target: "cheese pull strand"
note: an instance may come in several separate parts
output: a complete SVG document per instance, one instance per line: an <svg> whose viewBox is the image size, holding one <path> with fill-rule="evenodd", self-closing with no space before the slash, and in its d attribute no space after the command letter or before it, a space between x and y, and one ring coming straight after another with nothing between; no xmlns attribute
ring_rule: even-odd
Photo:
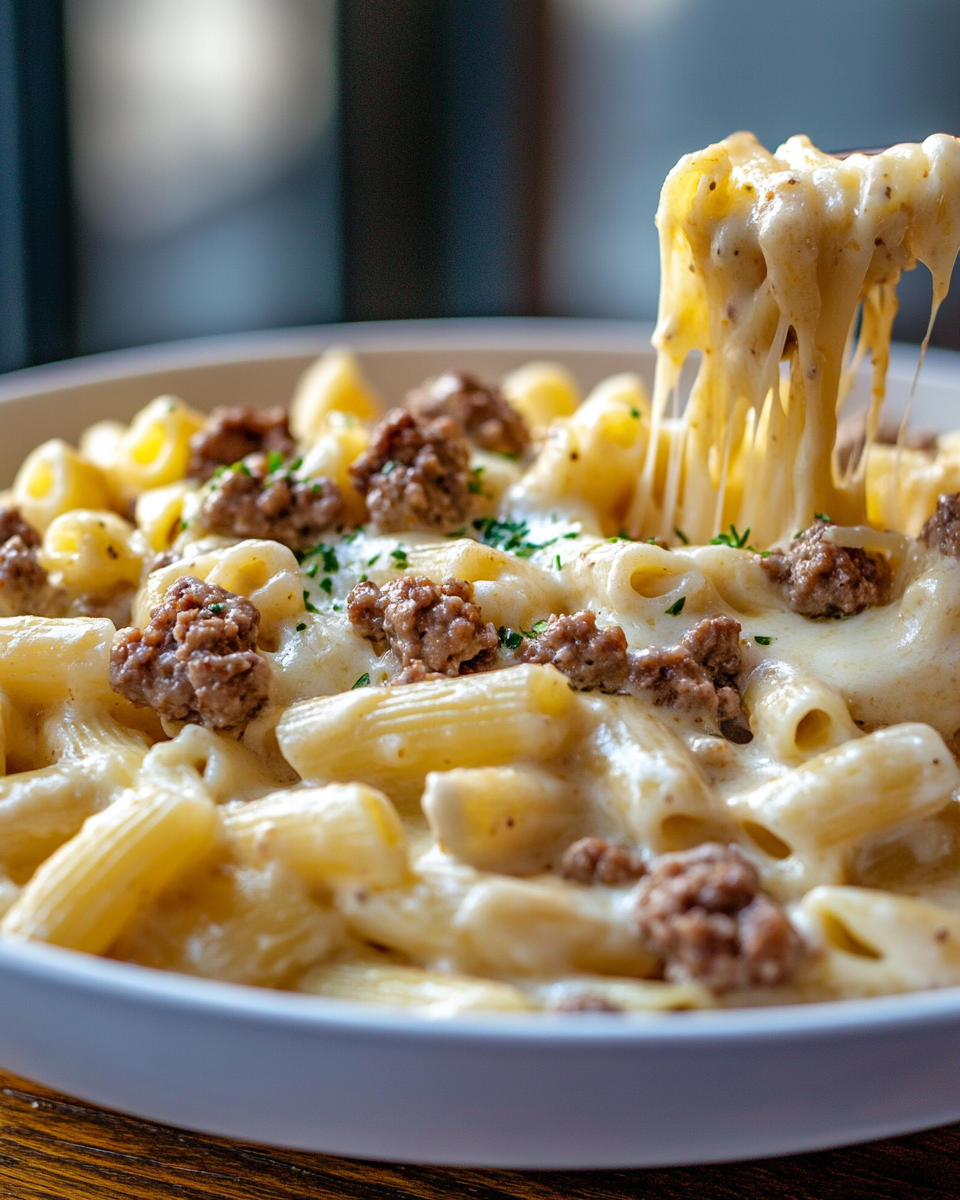
<svg viewBox="0 0 960 1200"><path fill-rule="evenodd" d="M817 150L806 137L792 137L772 155L750 133L739 133L680 160L664 182L657 216L661 253L661 295L654 343L658 352L649 449L628 522L632 535L670 537L677 526L696 544L730 526L751 527L753 544L770 545L807 526L819 510L848 526L866 522L864 466L842 476L834 462L838 410L851 386L852 372L869 351L873 372L871 404L867 422L867 450L875 437L884 390L900 273L924 262L934 279L931 323L947 292L960 241L960 140L942 133L874 155L854 154L842 160ZM702 359L683 417L676 421L681 367L692 352ZM662 436L670 442L668 471L656 471ZM859 344L851 355L859 313Z"/></svg>

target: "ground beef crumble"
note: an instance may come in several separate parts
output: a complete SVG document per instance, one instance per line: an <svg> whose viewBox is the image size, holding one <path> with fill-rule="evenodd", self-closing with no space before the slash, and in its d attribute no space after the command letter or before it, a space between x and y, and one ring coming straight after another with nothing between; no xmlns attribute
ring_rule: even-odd
<svg viewBox="0 0 960 1200"><path fill-rule="evenodd" d="M438 585L425 576L406 576L386 583L382 588L367 580L353 588L347 599L347 612L354 629L362 636L374 642L386 642L398 662L400 671L392 683L409 683L483 670L493 665L498 651L498 638L494 625L483 621L480 610L473 600L473 585L456 578L448 578Z"/></svg>
<svg viewBox="0 0 960 1200"><path fill-rule="evenodd" d="M486 384L470 373L450 371L428 381L408 394L406 403L409 410L428 419L444 416L450 417L461 427L468 438L480 449L516 456L522 455L529 445L530 437L522 417L504 398L496 385Z"/></svg>
<svg viewBox="0 0 960 1200"><path fill-rule="evenodd" d="M622 629L618 625L598 629L593 611L582 611L569 616L551 615L545 628L532 639L524 642L517 650L517 661L529 663L552 664L565 674L577 688L599 688L616 692L626 680L628 665L627 641Z"/></svg>
<svg viewBox="0 0 960 1200"><path fill-rule="evenodd" d="M734 846L705 843L691 850L661 855L651 863L649 872L637 888L636 919L642 938L664 959L666 978L674 982L696 981L718 993L734 989L785 984L790 980L802 956L802 942L780 905L760 890L759 874L753 864Z"/></svg>
<svg viewBox="0 0 960 1200"><path fill-rule="evenodd" d="M631 691L649 694L656 705L669 705L681 711L702 711L718 724L730 741L742 742L752 740L742 710L735 678L741 669L740 624L727 616L712 616L704 619L687 631L675 647L652 648L630 655L629 684Z"/></svg>
<svg viewBox="0 0 960 1200"><path fill-rule="evenodd" d="M234 537L276 540L294 550L304 550L316 544L322 534L338 523L344 511L340 489L335 482L325 477L302 480L283 470L270 471L266 454L248 455L239 465L223 472L212 482L199 510L198 521L207 531Z"/></svg>
<svg viewBox="0 0 960 1200"><path fill-rule="evenodd" d="M759 563L770 579L781 585L781 591L793 611L812 617L840 617L858 613L867 607L881 604L890 578L890 569L886 559L857 548L848 548L822 541L823 535L831 522L818 518L793 541L787 551L776 549Z"/></svg>
<svg viewBox="0 0 960 1200"><path fill-rule="evenodd" d="M925 545L940 552L943 556L960 559L960 493L941 494L938 498L935 514L925 523L917 539Z"/></svg>
<svg viewBox="0 0 960 1200"><path fill-rule="evenodd" d="M615 844L599 837L584 837L573 843L564 853L561 865L561 874L569 881L587 884L598 883L610 886L616 886L637 880L647 871L641 855L625 846Z"/></svg>
<svg viewBox="0 0 960 1200"><path fill-rule="evenodd" d="M395 408L374 429L370 447L349 467L351 480L359 492L365 496L370 520L383 532L395 532L418 529L442 532L462 524L469 510L469 446L459 425L448 416L429 420Z"/></svg>
<svg viewBox="0 0 960 1200"><path fill-rule="evenodd" d="M290 434L287 413L283 408L260 410L250 406L214 408L203 428L191 437L188 476L202 481L208 479L219 466L235 464L253 453L280 453L285 459L294 453L295 443Z"/></svg>
<svg viewBox="0 0 960 1200"><path fill-rule="evenodd" d="M261 614L249 600L189 576L175 580L144 629L124 628L114 637L109 678L113 689L139 706L151 707L163 718L198 724L215 729L234 730L243 727L267 700L271 672L268 663L255 652Z"/></svg>
<svg viewBox="0 0 960 1200"><path fill-rule="evenodd" d="M16 508L0 508L0 615L43 615L50 606L52 595L46 572L39 560L37 551L41 541L39 533L24 520Z"/></svg>

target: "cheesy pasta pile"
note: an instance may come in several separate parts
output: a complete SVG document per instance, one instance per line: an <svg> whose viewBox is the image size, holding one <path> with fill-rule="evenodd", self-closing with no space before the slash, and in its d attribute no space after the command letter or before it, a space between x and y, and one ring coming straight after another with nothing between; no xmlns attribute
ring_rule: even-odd
<svg viewBox="0 0 960 1200"><path fill-rule="evenodd" d="M388 407L348 350L330 349L303 376L289 410L219 409L209 416L165 395L125 424L100 422L75 447L48 441L26 459L0 511L0 932L190 975L451 1015L471 1011L629 1012L830 999L960 984L960 439L949 434L915 448L883 442L880 409L898 274L920 259L932 267L939 304L960 242L960 145L951 137L839 161L794 138L772 156L743 134L683 159L666 181L659 213L664 269L654 396L630 373L604 380L584 399L562 366L533 362L493 384L452 368ZM852 375L867 350L873 355L874 402L853 436L839 419ZM691 351L702 358L690 403L678 411L679 372Z"/></svg>

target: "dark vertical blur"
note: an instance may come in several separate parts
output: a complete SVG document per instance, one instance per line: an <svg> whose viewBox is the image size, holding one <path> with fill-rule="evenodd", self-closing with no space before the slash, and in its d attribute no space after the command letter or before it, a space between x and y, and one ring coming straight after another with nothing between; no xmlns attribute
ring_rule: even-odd
<svg viewBox="0 0 960 1200"><path fill-rule="evenodd" d="M341 50L342 209L345 274L345 316L356 319L524 313L536 308L537 220L542 67L541 0L341 0Z"/></svg>
<svg viewBox="0 0 960 1200"><path fill-rule="evenodd" d="M65 357L73 351L74 312L72 226L67 145L62 5L59 0L0 0L0 369L10 369Z"/></svg>

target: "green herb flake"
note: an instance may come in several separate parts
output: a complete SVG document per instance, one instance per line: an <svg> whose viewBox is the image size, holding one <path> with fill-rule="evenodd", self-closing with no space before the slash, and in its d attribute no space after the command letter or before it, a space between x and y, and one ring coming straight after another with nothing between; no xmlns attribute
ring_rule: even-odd
<svg viewBox="0 0 960 1200"><path fill-rule="evenodd" d="M764 635L755 635L754 640L757 644L764 646L770 645L774 639L772 636Z"/></svg>
<svg viewBox="0 0 960 1200"><path fill-rule="evenodd" d="M450 539L461 538L466 535L466 527L462 525L459 529L449 532L445 536Z"/></svg>
<svg viewBox="0 0 960 1200"><path fill-rule="evenodd" d="M635 407L631 407L630 412L631 417L635 419L639 419L640 415L640 411Z"/></svg>
<svg viewBox="0 0 960 1200"><path fill-rule="evenodd" d="M498 636L500 644L511 650L517 649L523 641L523 635L521 632L502 626L498 630Z"/></svg>
<svg viewBox="0 0 960 1200"><path fill-rule="evenodd" d="M394 561L397 568L404 569L409 566L409 562L407 552L402 547L398 546L390 552L390 556Z"/></svg>
<svg viewBox="0 0 960 1200"><path fill-rule="evenodd" d="M323 560L323 570L329 573L335 573L340 570L340 565L333 547L324 545L320 545L319 549Z"/></svg>
<svg viewBox="0 0 960 1200"><path fill-rule="evenodd" d="M548 619L541 619L534 623L532 627L534 634L538 634L545 630L548 624Z"/></svg>
<svg viewBox="0 0 960 1200"><path fill-rule="evenodd" d="M241 461L234 465L234 469L240 473L252 478L252 474L249 468L245 462Z"/></svg>
<svg viewBox="0 0 960 1200"><path fill-rule="evenodd" d="M356 681L352 686L350 690L354 690L370 685L370 679L369 672L364 672Z"/></svg>
<svg viewBox="0 0 960 1200"><path fill-rule="evenodd" d="M815 518L823 521L827 523L832 523L832 518L828 514L821 512L815 512L814 514Z"/></svg>
<svg viewBox="0 0 960 1200"><path fill-rule="evenodd" d="M304 573L309 577L312 578L316 577L319 567L319 563L313 562L306 569Z"/></svg>
<svg viewBox="0 0 960 1200"><path fill-rule="evenodd" d="M224 607L223 603L218 602L209 605L209 611L215 614L219 615L223 611Z"/></svg>
<svg viewBox="0 0 960 1200"><path fill-rule="evenodd" d="M176 403L170 402L167 407L167 412L172 413L176 411L177 407Z"/></svg>
<svg viewBox="0 0 960 1200"><path fill-rule="evenodd" d="M379 472L380 475L386 476L392 473L396 468L398 464L394 460L389 460L384 463Z"/></svg>
<svg viewBox="0 0 960 1200"><path fill-rule="evenodd" d="M366 564L369 568L375 565L381 556L381 552L379 552L366 561L368 562Z"/></svg>
<svg viewBox="0 0 960 1200"><path fill-rule="evenodd" d="M307 624L302 622L297 624L295 628L297 632L304 632L307 628Z"/></svg>
<svg viewBox="0 0 960 1200"><path fill-rule="evenodd" d="M677 616L682 612L685 604L685 596L680 598L665 610L666 615Z"/></svg>
<svg viewBox="0 0 960 1200"><path fill-rule="evenodd" d="M188 524L187 520L183 519L180 522L180 531L183 532L188 528Z"/></svg>
<svg viewBox="0 0 960 1200"><path fill-rule="evenodd" d="M302 594L305 608L307 612L316 614L318 610L309 599L309 592L305 589Z"/></svg>
<svg viewBox="0 0 960 1200"><path fill-rule="evenodd" d="M365 532L365 527L362 525L358 525L348 534L344 536L342 540L344 544L352 544L356 539L360 535Z"/></svg>
<svg viewBox="0 0 960 1200"><path fill-rule="evenodd" d="M343 605L339 602L335 602L332 606L334 612L341 612L343 609Z"/></svg>
<svg viewBox="0 0 960 1200"><path fill-rule="evenodd" d="M296 472L302 465L303 461L303 457L301 456L295 459L289 464L288 469L289 472Z"/></svg>
<svg viewBox="0 0 960 1200"><path fill-rule="evenodd" d="M574 539L580 536L580 531L570 531L570 532L563 534L562 537L565 541L566 540Z"/></svg>
<svg viewBox="0 0 960 1200"><path fill-rule="evenodd" d="M729 527L729 532L723 532L710 539L710 545L724 545L731 548L740 549L746 548L752 550L752 547L746 546L751 530L750 526L745 530L743 534L739 534L735 526L732 523Z"/></svg>
<svg viewBox="0 0 960 1200"><path fill-rule="evenodd" d="M690 539L682 530L677 527L674 527L673 532L682 544L686 545L690 545Z"/></svg>
<svg viewBox="0 0 960 1200"><path fill-rule="evenodd" d="M284 465L284 455L278 451L273 451L268 454L267 463L267 471L269 475L282 469Z"/></svg>
<svg viewBox="0 0 960 1200"><path fill-rule="evenodd" d="M488 495L483 490L481 477L485 469L482 465L471 469L470 473L472 477L468 482L468 490L471 494L480 495Z"/></svg>
<svg viewBox="0 0 960 1200"><path fill-rule="evenodd" d="M368 581L369 576L365 573L360 576L358 583L363 583Z"/></svg>
<svg viewBox="0 0 960 1200"><path fill-rule="evenodd" d="M555 558L555 568L557 571L561 570L563 565L561 559L561 557L558 553Z"/></svg>
<svg viewBox="0 0 960 1200"><path fill-rule="evenodd" d="M328 577L326 577L321 580L319 587L329 595L332 595L333 585L333 581Z"/></svg>

